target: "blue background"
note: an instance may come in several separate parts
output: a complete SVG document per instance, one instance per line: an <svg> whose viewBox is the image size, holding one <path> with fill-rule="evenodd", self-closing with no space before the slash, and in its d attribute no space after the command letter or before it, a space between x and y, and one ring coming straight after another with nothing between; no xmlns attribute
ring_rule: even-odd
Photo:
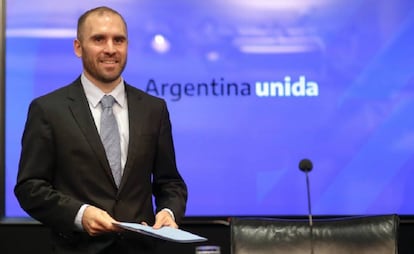
<svg viewBox="0 0 414 254"><path fill-rule="evenodd" d="M251 95L182 95L180 99L169 93L155 94L166 99L170 110L179 169L189 186L188 216L265 215L299 215L307 213L307 201L305 175L297 169L301 158L312 159L314 168L310 175L313 214L372 214L383 213L414 214L413 192L414 138L414 2L410 0L305 0L276 1L258 0L197 1L183 0L62 1L40 0L35 2L15 0L7 1L6 58L6 216L25 216L13 194L20 150L20 142L29 103L32 99L69 83L81 73L81 61L72 53L77 19L85 10L101 5L109 5L125 16L129 31L129 57L124 79L144 91L152 78L159 87L164 84L210 83L213 79L222 83L251 84ZM318 84L319 95L310 97L281 96L259 97L255 94L255 82L283 82L288 75L294 83L301 77ZM160 37L165 39L154 46L154 39Z"/></svg>

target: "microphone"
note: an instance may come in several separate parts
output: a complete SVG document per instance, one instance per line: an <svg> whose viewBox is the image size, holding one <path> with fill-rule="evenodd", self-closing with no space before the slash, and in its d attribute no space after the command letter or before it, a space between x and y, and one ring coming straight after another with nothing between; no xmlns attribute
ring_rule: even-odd
<svg viewBox="0 0 414 254"><path fill-rule="evenodd" d="M313 233L313 222L311 208L310 188L309 179L308 173L312 170L313 166L312 162L308 159L302 159L299 164L299 169L306 174L307 195L308 199L308 210L309 220L311 247L311 254L315 253L314 252Z"/></svg>
<svg viewBox="0 0 414 254"><path fill-rule="evenodd" d="M308 159L302 159L299 164L299 167L301 171L306 172L310 172L312 170L313 166L312 162Z"/></svg>

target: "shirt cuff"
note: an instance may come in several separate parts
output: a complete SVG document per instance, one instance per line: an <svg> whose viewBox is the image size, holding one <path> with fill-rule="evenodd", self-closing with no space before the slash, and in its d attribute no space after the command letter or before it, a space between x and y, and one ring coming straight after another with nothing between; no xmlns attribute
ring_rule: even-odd
<svg viewBox="0 0 414 254"><path fill-rule="evenodd" d="M82 224L82 220L85 209L90 205L85 204L83 205L82 205L78 211L77 215L76 215L74 223L77 230L84 231L83 225Z"/></svg>
<svg viewBox="0 0 414 254"><path fill-rule="evenodd" d="M175 217L173 211L171 209L167 208L163 208L162 211L167 211L171 216L174 221L175 221Z"/></svg>

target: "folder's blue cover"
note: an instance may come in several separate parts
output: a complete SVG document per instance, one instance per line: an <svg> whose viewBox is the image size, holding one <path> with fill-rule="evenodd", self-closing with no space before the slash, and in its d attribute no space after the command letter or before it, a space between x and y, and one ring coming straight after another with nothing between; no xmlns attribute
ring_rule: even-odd
<svg viewBox="0 0 414 254"><path fill-rule="evenodd" d="M114 224L124 229L140 233L154 237L166 240L183 243L190 243L207 241L207 238L202 237L197 235L180 229L176 229L171 227L163 227L159 229L155 229L149 226L144 225L136 223L120 222Z"/></svg>

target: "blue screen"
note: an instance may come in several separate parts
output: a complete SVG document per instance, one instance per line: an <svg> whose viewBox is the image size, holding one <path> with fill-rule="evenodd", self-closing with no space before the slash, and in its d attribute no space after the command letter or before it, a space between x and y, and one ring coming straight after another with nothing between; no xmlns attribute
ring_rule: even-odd
<svg viewBox="0 0 414 254"><path fill-rule="evenodd" d="M267 215L297 215L308 214L305 174L298 169L299 160L306 158L312 160L314 168L309 174L313 214L376 214L381 213L414 214L414 203L411 198L414 191L414 60L414 0L301 0L279 1L258 0L198 1L173 0L167 1L142 0L104 1L7 1L6 60L6 216L26 216L19 206L13 193L17 173L21 138L29 104L32 99L69 83L79 76L82 70L81 62L72 51L77 19L85 10L101 5L107 5L119 11L128 22L129 38L128 64L123 76L127 82L151 94L165 99L170 110L178 167L189 188L187 216Z"/></svg>

